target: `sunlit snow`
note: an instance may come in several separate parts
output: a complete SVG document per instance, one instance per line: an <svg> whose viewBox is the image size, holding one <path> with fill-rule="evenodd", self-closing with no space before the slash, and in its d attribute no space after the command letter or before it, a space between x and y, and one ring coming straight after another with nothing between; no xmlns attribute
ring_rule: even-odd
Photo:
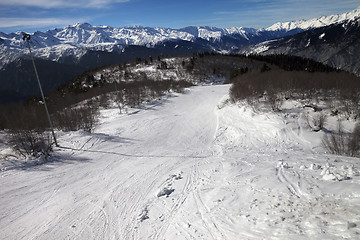
<svg viewBox="0 0 360 240"><path fill-rule="evenodd" d="M306 128L298 102L288 102L284 104L282 113L258 112L243 103L231 104L227 102L228 85L194 87L182 94L170 94L161 101L154 102L120 115L117 108L102 110L100 122L93 133L81 132L57 132L59 145L48 163L36 166L4 167L0 173L0 236L4 239L357 239L360 231L360 159L325 154L319 141L321 135Z"/></svg>

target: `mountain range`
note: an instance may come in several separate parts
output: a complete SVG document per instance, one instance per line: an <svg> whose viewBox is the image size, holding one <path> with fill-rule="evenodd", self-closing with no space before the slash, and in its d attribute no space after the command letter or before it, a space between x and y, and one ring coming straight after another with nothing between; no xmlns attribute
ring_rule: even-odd
<svg viewBox="0 0 360 240"><path fill-rule="evenodd" d="M352 37L358 33L358 20L360 16L360 8L347 13L312 19L281 23L277 23L267 28L259 29L239 27L227 28L205 27L192 26L180 29L142 27L140 26L127 27L93 26L87 23L79 24L31 34L30 42L45 92L50 92L76 75L87 69L103 65L149 57L182 55L203 52L236 53L259 53L263 54L280 53L293 54L313 58L322 62L359 74L359 68L353 66L346 68L347 60L352 59L357 50L350 52L344 49L343 45L338 47L338 51L332 52L331 56L326 54L326 49L339 41L350 40L346 43L351 49L352 44L357 43L359 38ZM7 34L0 32L0 96L0 101L11 96L15 99L39 94L35 83L32 79L34 75L28 54L27 44L22 39L24 32L20 32ZM332 27L345 25L353 27L351 32L337 28L330 30ZM344 60L339 61L333 56L342 52ZM285 45L293 37L298 39L299 43L294 40L292 45ZM306 45L308 40L317 38L322 41L311 40L310 43L316 45ZM313 49L322 48L324 53L320 54ZM335 36L334 40L330 41L329 36ZM324 38L319 37L325 32ZM310 37L311 32L316 35ZM305 48L309 51L300 50ZM318 30L325 27L325 30Z"/></svg>
<svg viewBox="0 0 360 240"><path fill-rule="evenodd" d="M323 27L311 29L294 35L270 41L268 41L252 46L243 49L242 52L247 54L251 53L264 55L277 54L294 55L312 59L330 66L336 68L348 71L357 75L360 75L360 63L359 59L360 53L360 17L350 20L346 20L342 22Z"/></svg>

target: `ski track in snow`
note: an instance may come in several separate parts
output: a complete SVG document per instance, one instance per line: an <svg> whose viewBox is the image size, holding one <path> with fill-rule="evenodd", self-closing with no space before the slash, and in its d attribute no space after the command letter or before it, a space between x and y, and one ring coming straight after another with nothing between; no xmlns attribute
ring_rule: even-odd
<svg viewBox="0 0 360 240"><path fill-rule="evenodd" d="M78 132L59 133L60 148L56 148L52 161L46 164L24 168L15 168L1 172L0 193L0 235L2 239L357 239L360 235L360 188L359 159L316 153L299 119L291 116L285 120L281 116L269 113L259 114L247 107L225 104L229 85L194 87L188 94L170 96L164 103L147 109L141 109L134 114L118 115L118 109L103 110L101 122L94 133ZM340 175L345 176L338 181Z"/></svg>

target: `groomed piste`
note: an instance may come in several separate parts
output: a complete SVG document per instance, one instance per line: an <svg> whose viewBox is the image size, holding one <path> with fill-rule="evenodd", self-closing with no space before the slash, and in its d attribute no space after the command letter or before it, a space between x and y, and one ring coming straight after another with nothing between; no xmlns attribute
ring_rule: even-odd
<svg viewBox="0 0 360 240"><path fill-rule="evenodd" d="M259 112L242 103L230 104L227 100L230 85L192 87L183 94L170 94L159 101L153 102L121 115L116 107L102 110L100 120L93 133L81 131L69 132L57 132L60 147L55 149L48 163L21 167L2 168L0 175L0 235L2 239L358 239L360 232L360 159L327 154L321 143L321 133L308 130L296 102L285 103L282 114L271 112Z"/></svg>

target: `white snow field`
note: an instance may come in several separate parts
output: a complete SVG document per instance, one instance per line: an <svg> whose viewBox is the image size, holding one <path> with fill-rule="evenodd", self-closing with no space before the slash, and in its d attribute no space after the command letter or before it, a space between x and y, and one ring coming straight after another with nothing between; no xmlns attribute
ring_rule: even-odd
<svg viewBox="0 0 360 240"><path fill-rule="evenodd" d="M271 113L259 113L246 106L226 104L229 85L193 87L184 94L174 94L155 104L150 104L136 111L120 115L117 108L103 110L100 122L93 133L79 131L58 133L60 148L56 148L51 161L37 166L3 169L0 173L0 239L237 239L360 239L360 159L326 154L320 146L320 132L312 132L304 127L298 113L289 111L286 115Z"/></svg>

